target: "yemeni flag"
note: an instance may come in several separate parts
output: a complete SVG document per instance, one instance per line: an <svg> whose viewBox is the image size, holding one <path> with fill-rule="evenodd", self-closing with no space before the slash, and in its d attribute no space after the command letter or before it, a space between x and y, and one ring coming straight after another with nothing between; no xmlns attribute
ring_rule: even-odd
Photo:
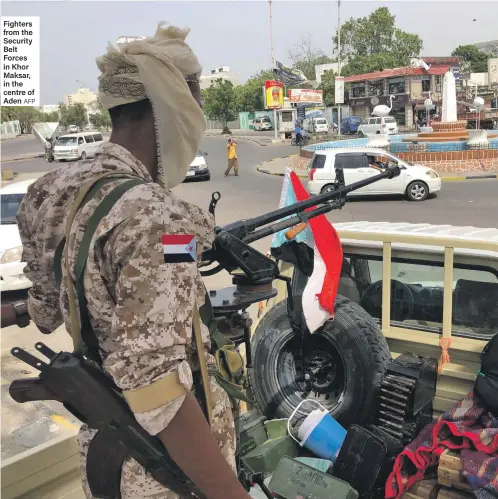
<svg viewBox="0 0 498 499"><path fill-rule="evenodd" d="M165 263L191 263L196 261L196 237L193 235L171 234L162 235L162 243Z"/></svg>
<svg viewBox="0 0 498 499"><path fill-rule="evenodd" d="M329 319L334 317L334 305L340 278L343 257L342 248L338 234L324 214L309 220L305 242L314 248L314 261L313 272L309 278L303 294L302 302L303 306L303 311L308 329L312 333L321 327ZM297 175L290 169L286 170L281 198L281 207L300 201L306 200L310 197ZM285 243L285 230L274 236L272 247Z"/></svg>

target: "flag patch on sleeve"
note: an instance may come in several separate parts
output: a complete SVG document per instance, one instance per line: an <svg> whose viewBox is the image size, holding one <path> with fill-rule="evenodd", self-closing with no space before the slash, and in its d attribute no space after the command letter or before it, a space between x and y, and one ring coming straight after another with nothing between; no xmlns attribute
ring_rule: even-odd
<svg viewBox="0 0 498 499"><path fill-rule="evenodd" d="M188 263L196 261L196 249L197 243L195 235L165 234L167 235L162 235L162 243L165 263Z"/></svg>

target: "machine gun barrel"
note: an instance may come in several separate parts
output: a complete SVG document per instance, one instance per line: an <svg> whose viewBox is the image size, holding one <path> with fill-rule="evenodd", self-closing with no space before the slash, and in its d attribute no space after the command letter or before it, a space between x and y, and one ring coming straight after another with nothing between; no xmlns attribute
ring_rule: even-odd
<svg viewBox="0 0 498 499"><path fill-rule="evenodd" d="M328 212L339 207L338 205L330 202L343 198L349 193L376 182L380 180L394 178L400 174L400 168L396 166L387 168L384 172L364 180L359 181L326 193L315 196L307 200L298 202L263 215L224 226L221 230L225 232L229 232L240 239L246 242L251 242L262 238L296 224L300 221L296 216L289 220L282 221L285 217L302 214L307 210L307 218L311 218ZM271 230L271 227L257 231L257 228L282 220L281 227L276 230ZM312 211L308 209L315 207Z"/></svg>

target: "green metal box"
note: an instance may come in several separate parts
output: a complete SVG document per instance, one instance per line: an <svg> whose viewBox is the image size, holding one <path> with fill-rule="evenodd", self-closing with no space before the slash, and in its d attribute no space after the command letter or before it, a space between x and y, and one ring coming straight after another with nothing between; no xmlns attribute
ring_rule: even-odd
<svg viewBox="0 0 498 499"><path fill-rule="evenodd" d="M255 474L260 473L268 474L273 472L276 468L280 461L285 456L296 457L300 450L298 446L290 437L286 436L266 441L252 450L241 458L245 468Z"/></svg>
<svg viewBox="0 0 498 499"><path fill-rule="evenodd" d="M239 441L238 446L240 455L242 456L267 440L267 434L263 423L266 421L266 417L259 414L255 411L250 411L240 415L235 421Z"/></svg>
<svg viewBox="0 0 498 499"><path fill-rule="evenodd" d="M358 492L345 482L313 468L296 460L287 457L283 457L276 469L269 484L269 489L279 497L285 499L295 499L299 497L303 499L358 499Z"/></svg>

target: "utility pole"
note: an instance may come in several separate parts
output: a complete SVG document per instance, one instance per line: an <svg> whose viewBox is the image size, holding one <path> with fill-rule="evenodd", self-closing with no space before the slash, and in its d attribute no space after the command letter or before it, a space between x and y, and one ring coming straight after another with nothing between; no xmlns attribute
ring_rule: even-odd
<svg viewBox="0 0 498 499"><path fill-rule="evenodd" d="M268 0L269 4L269 9L270 31L270 41L271 57L272 69L276 68L275 67L274 51L273 40L272 17L272 0ZM274 107L273 112L274 135L275 140L278 140L278 133L277 116L277 112Z"/></svg>
<svg viewBox="0 0 498 499"><path fill-rule="evenodd" d="M341 0L338 0L337 5L338 3L338 76L341 76L341 19L340 14ZM341 133L341 104L338 104L338 134L340 137Z"/></svg>

